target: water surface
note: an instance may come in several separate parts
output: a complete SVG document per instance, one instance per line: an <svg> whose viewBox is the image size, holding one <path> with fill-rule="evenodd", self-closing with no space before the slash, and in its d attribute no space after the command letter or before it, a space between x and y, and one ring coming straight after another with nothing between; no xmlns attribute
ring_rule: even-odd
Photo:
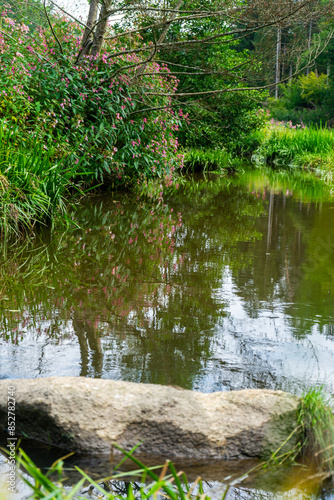
<svg viewBox="0 0 334 500"><path fill-rule="evenodd" d="M230 177L212 175L208 178L199 177L181 181L178 189L171 190L162 204L157 200L139 199L134 195L109 193L87 198L72 215L80 229L45 231L32 242L22 242L3 250L0 278L0 378L11 378L78 375L152 383L169 384L206 392L247 388L284 389L298 394L313 384L324 384L329 393L334 393L334 203L328 188L311 176L264 173L253 171Z"/></svg>

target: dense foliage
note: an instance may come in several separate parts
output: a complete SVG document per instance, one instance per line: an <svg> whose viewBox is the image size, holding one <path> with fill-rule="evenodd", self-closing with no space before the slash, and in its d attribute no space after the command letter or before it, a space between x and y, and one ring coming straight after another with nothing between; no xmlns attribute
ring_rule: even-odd
<svg viewBox="0 0 334 500"><path fill-rule="evenodd" d="M111 48L115 49L117 42L107 43L101 57L86 57L80 65L75 62L83 31L77 24L65 19L57 19L53 27L56 37L48 30L38 29L31 38L29 27L16 21L11 17L3 16L2 20L7 35L1 38L1 62L4 73L0 83L0 102L1 116L19 126L22 141L27 137L37 137L46 144L50 140L56 144L59 156L73 155L76 163L80 162L82 175L89 173L97 179L104 177L106 173L114 180L123 184L140 177L164 176L170 174L178 164L176 131L181 117L170 110L156 111L148 114L136 112L147 105L145 95L148 89L167 92L176 87L176 79L159 77L160 66L153 62L149 69L158 75L155 79L143 78L134 98L131 70L125 75L117 75L118 68L139 59L135 54L118 58L116 62L108 57ZM168 98L158 96L155 100L158 105L168 105ZM60 52L57 39L61 45Z"/></svg>
<svg viewBox="0 0 334 500"><path fill-rule="evenodd" d="M326 124L331 125L334 120L334 110L332 100L332 83L330 78L325 74L318 75L314 72L310 72L307 76L303 74L294 80L285 85L281 85L281 97L278 99L269 99L269 108L273 117L280 121L291 121L295 125L305 125Z"/></svg>
<svg viewBox="0 0 334 500"><path fill-rule="evenodd" d="M158 178L169 185L174 171L183 166L184 155L178 152L179 141L184 148L195 148L198 153L188 156L189 163L197 163L202 149L210 147L213 152L207 164L216 169L223 157L214 151L224 149L223 161L228 168L234 168L238 163L232 155L246 150L255 130L264 126L268 115L259 107L267 94L259 88L248 88L252 81L246 74L262 70L262 64L251 44L247 45L250 31L259 32L259 23L272 29L272 17L277 21L275 8L272 4L265 16L261 2L233 12L234 20L227 24L220 9L235 9L227 2L222 6L215 2L209 15L206 1L185 3L183 11L178 3L170 7L167 14L156 9L146 11L120 4L115 7L126 11L120 23L111 25L102 11L110 1L104 3L93 16L93 33L87 33L87 26L36 0L20 1L8 5L1 2L0 59L3 74L0 83L0 117L3 137L1 153L5 159L1 167L3 214L0 219L1 232L13 229L18 233L21 227L52 218L61 209L64 213L65 200L71 194L101 183L119 186L128 186ZM327 77L311 73L284 87L282 99L271 104L272 115L308 112L317 116L322 112L330 84ZM99 0L91 0L90 11L99 5ZM250 20L247 28L243 17L248 15ZM290 21L301 14L292 12Z"/></svg>
<svg viewBox="0 0 334 500"><path fill-rule="evenodd" d="M177 153L178 142L175 134L184 115L169 108L170 98L164 96L146 97L147 90L167 93L176 90L177 82L175 77L166 78L167 67L160 76L162 68L158 63L149 63L149 69L156 77L143 77L138 85L130 69L122 75L119 69L140 62L140 56L130 54L115 60L109 57L110 50L122 50L122 42L107 42L100 57L86 56L80 63L76 62L82 36L82 27L66 18L52 17L52 30L40 26L34 29L18 20L14 12L4 10L1 17L0 56L2 75L0 82L1 156L1 206L0 231L9 235L13 229L18 234L22 228L32 227L36 221L46 221L64 209L65 198L79 188L106 182L122 186L157 177L169 181L173 171L182 165L183 156ZM153 105L163 109L147 112L140 111ZM140 42L138 36L131 44Z"/></svg>
<svg viewBox="0 0 334 500"><path fill-rule="evenodd" d="M244 76L250 66L254 64L250 51L242 48L242 44L232 36L225 36L221 43L209 44L204 43L197 47L181 50L162 49L159 56L168 66L170 75L175 75L178 79L177 95L172 100L174 106L177 102L187 111L186 120L183 120L179 135L180 144L186 148L211 148L215 149L228 146L232 143L239 142L251 131L263 125L263 114L258 111L267 93L260 90L245 90ZM182 34L188 43L194 39L198 41L217 36L228 29L224 16L219 18L192 20L184 35L181 24L171 26L166 39L170 45L180 39ZM143 33L144 40L151 41L152 36L149 31ZM261 65L256 63L257 69Z"/></svg>

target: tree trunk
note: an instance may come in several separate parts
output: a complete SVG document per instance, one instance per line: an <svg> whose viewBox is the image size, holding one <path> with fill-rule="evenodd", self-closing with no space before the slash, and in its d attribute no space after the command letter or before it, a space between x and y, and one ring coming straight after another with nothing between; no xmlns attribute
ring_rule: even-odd
<svg viewBox="0 0 334 500"><path fill-rule="evenodd" d="M310 54L311 46L312 29L312 20L311 20L309 25L308 42L308 51ZM309 75L309 65L308 63L306 71L306 75Z"/></svg>
<svg viewBox="0 0 334 500"><path fill-rule="evenodd" d="M111 4L111 0L103 0L101 8L98 23L94 36L94 38L91 53L94 56L98 55L102 47L104 40L107 28L109 16L108 13L110 9Z"/></svg>
<svg viewBox="0 0 334 500"><path fill-rule="evenodd" d="M283 42L283 54L281 64L281 79L284 79L285 71L286 55L287 49L287 45L286 40L284 44Z"/></svg>
<svg viewBox="0 0 334 500"><path fill-rule="evenodd" d="M89 53L90 48L92 44L93 36L93 28L96 23L98 10L99 0L91 0L90 5L89 12L83 37L81 46L81 50L78 59L79 62L83 57Z"/></svg>
<svg viewBox="0 0 334 500"><path fill-rule="evenodd" d="M278 86L280 79L280 71L281 51L281 29L280 25L277 29L277 33L276 54L276 63L275 88L275 97L277 100L279 90Z"/></svg>

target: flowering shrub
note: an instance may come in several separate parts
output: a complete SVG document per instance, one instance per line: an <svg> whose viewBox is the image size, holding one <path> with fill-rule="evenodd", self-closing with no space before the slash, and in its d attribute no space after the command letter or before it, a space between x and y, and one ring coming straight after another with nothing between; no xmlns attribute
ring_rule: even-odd
<svg viewBox="0 0 334 500"><path fill-rule="evenodd" d="M0 117L19 125L22 137L37 137L46 144L52 141L59 157L70 154L80 171L87 179L110 180L119 184L127 184L137 179L170 176L176 167L182 164L182 157L177 155L178 142L175 135L182 119L182 113L175 113L168 107L171 98L151 95L147 97L147 91L166 94L176 89L177 81L174 76L168 76L168 69L155 63L146 63L144 74L137 77L135 72L142 59L137 54L129 54L114 58L110 55L127 47L118 39L110 40L105 44L102 55L96 57L86 56L78 64L77 59L83 33L80 26L64 18L52 18L54 36L50 30L39 28L31 35L28 27L10 17L10 13L4 12L2 16L2 24L5 35L0 35L0 60L4 76L0 82ZM132 40L131 45L140 43L139 37ZM143 112L147 108L165 108ZM126 66L130 66L126 73L121 71Z"/></svg>

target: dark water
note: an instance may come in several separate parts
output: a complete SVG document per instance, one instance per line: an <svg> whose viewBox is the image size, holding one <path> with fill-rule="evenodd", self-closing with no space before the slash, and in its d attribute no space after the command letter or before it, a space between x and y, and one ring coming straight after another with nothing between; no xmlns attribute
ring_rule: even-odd
<svg viewBox="0 0 334 500"><path fill-rule="evenodd" d="M22 378L73 375L175 385L205 392L246 388L273 388L299 393L312 385L323 384L329 393L334 393L334 201L328 188L311 176L253 171L232 177L199 177L181 181L178 189L170 190L162 204L156 199L111 193L86 199L73 213L72 218L81 228L41 232L33 241L22 241L2 249L0 276L0 378ZM273 498L263 491L259 493L237 490L235 498Z"/></svg>
<svg viewBox="0 0 334 500"><path fill-rule="evenodd" d="M314 384L323 384L330 393L334 392L334 203L328 190L311 177L265 174L254 171L230 178L199 178L186 181L165 199L165 205L119 194L88 198L72 216L82 229L46 233L31 243L22 243L3 252L0 280L1 317L0 330L0 377L7 378L77 375L176 385L205 392L246 388L282 389L297 393Z"/></svg>

